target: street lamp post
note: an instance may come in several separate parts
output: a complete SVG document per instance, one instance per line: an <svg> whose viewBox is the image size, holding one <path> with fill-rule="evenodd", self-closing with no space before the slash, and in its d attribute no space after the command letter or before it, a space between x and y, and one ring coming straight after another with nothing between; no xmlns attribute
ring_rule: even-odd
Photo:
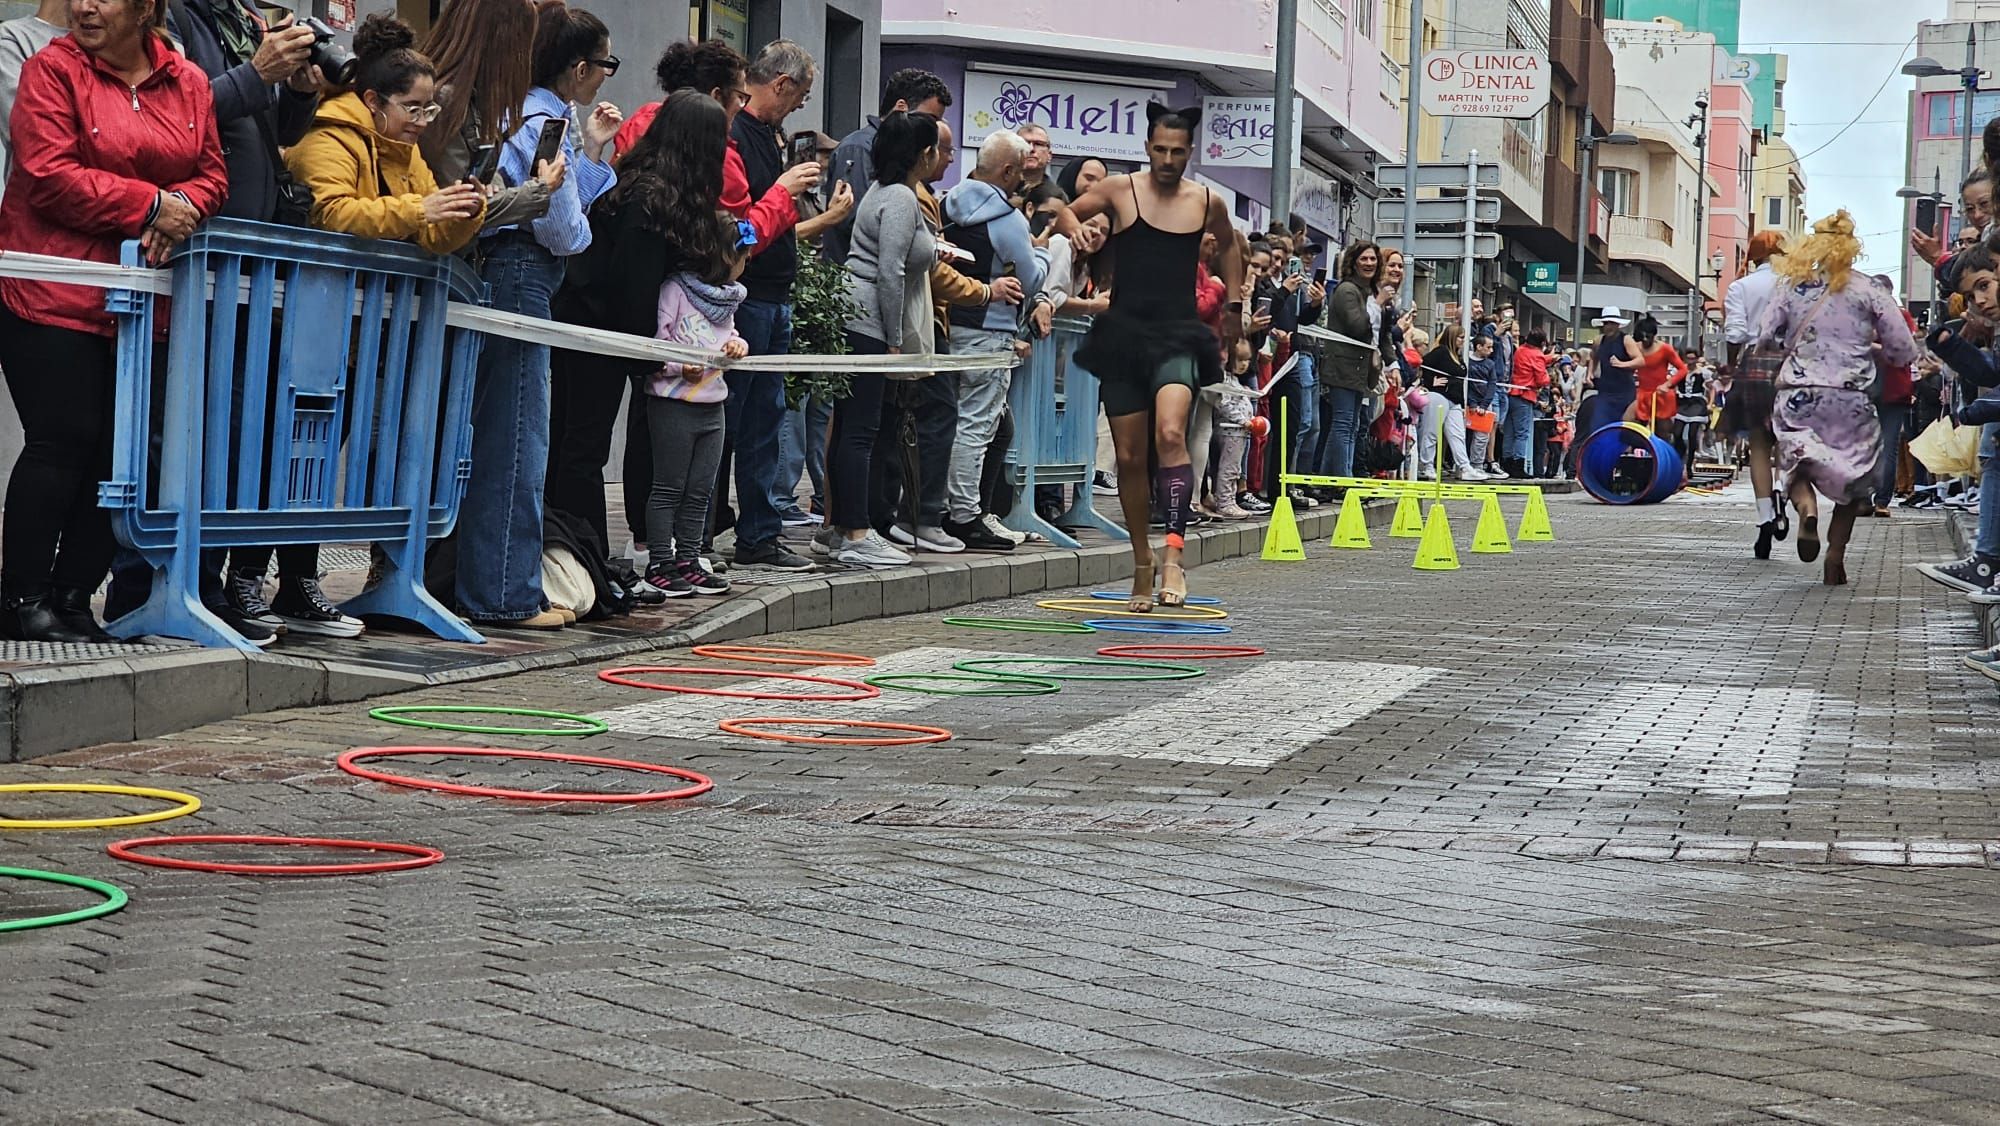
<svg viewBox="0 0 2000 1126"><path fill-rule="evenodd" d="M1955 76L1959 79L1965 102L1961 108L1961 164L1958 175L1961 179L1970 172L1972 160L1972 142L1974 130L1974 105L1982 73L1976 62L1977 24L1969 22L1967 28L1965 65L1960 68L1949 68L1927 55L1912 59L1901 67L1901 74L1919 78L1931 78Z"/></svg>
<svg viewBox="0 0 2000 1126"><path fill-rule="evenodd" d="M1573 346L1582 346L1581 334L1584 276L1586 270L1591 168L1594 149L1600 145L1635 145L1640 143L1639 137L1629 133L1616 132L1600 137L1590 137L1587 130L1580 133L1577 140L1579 155L1579 198L1576 228L1576 271L1572 299L1570 334ZM1586 124L1590 119L1590 109L1586 105L1584 117Z"/></svg>
<svg viewBox="0 0 2000 1126"><path fill-rule="evenodd" d="M1945 197L1941 189L1941 172L1934 169L1934 188L1927 192L1913 186L1900 187L1895 194L1900 199L1928 199L1940 204ZM1940 298L1938 283L1934 270L1930 281L1929 322L1934 327L1939 321L1941 315L1939 310ZM1904 280L1907 287L1907 275Z"/></svg>
<svg viewBox="0 0 2000 1126"><path fill-rule="evenodd" d="M1698 129L1696 144L1699 154L1697 185L1694 199L1695 213L1694 247L1695 251L1695 269L1687 304L1688 329L1692 347L1701 350L1700 313L1702 305L1700 283L1704 275L1703 268L1708 259L1705 237L1706 204L1708 197L1707 175L1710 134L1708 126L1709 99L1705 95L1695 98L1695 112L1686 119L1687 124ZM1720 286L1720 273L1718 268L1718 282Z"/></svg>

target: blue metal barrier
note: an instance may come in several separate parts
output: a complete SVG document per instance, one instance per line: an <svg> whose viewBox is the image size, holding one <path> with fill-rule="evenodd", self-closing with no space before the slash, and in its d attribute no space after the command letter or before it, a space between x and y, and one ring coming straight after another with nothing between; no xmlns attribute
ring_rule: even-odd
<svg viewBox="0 0 2000 1126"><path fill-rule="evenodd" d="M1073 354L1090 327L1087 319L1057 319L1050 337L1036 342L1026 362L1013 372L1008 395L1015 425L1006 479L1016 490L1015 504L1002 522L1015 531L1038 533L1061 547L1077 548L1080 542L1059 529L1096 529L1119 541L1130 539L1125 529L1095 511L1091 486L1096 460L1099 385L1096 378L1073 362ZM1044 520L1035 508L1035 489L1041 485L1074 485L1072 503L1052 522Z"/></svg>
<svg viewBox="0 0 2000 1126"><path fill-rule="evenodd" d="M110 290L106 303L119 325L113 476L99 488L118 538L154 567L152 594L142 607L107 626L116 636L165 635L248 650L254 648L203 606L198 592L201 549L364 540L382 547L388 564L342 611L412 620L447 640L482 642L482 637L429 595L422 584L426 543L452 530L469 470L471 393L482 337L446 326L449 301L485 303L484 285L462 262L400 244L242 221L214 220L195 233L174 256L166 371L154 366L155 294ZM126 265L139 265L136 242L126 244Z"/></svg>

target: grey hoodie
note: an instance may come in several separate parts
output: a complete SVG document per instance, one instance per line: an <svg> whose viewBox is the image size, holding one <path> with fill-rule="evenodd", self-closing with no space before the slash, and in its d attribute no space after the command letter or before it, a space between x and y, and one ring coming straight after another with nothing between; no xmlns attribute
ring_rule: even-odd
<svg viewBox="0 0 2000 1126"><path fill-rule="evenodd" d="M1044 284L1045 265L1036 252L1027 220L998 188L981 180L966 180L950 190L941 203L947 227L946 237L975 255L975 262L961 266L959 272L988 283L1006 275L1009 262L1026 295L1038 293ZM1009 333L1015 331L1020 309L996 300L982 309L953 310L953 324L968 324L959 314L980 315L978 328ZM955 236L953 227L965 229Z"/></svg>

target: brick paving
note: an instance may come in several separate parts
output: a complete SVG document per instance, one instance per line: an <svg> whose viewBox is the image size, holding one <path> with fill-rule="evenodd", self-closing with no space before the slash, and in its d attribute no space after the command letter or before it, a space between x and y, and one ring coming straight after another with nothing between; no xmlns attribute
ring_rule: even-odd
<svg viewBox="0 0 2000 1126"><path fill-rule="evenodd" d="M1196 587L1225 598L1236 642L1267 647L1267 658L1214 663L1197 681L1065 685L1055 696L948 700L895 692L857 704L727 701L603 685L586 670L552 670L381 701L528 705L604 716L610 735L486 740L674 763L713 775L714 794L670 807L547 808L388 789L331 770L337 751L369 744L481 745L481 738L374 723L360 706L284 711L0 769L0 781L105 779L188 789L208 802L199 816L135 831L35 832L0 836L0 862L109 878L133 891L132 906L104 921L0 936L10 970L0 989L0 1120L30 1122L715 1122L1986 1123L2000 1120L2000 1023L1992 1015L2000 834L1989 786L2000 698L1957 660L1978 638L1970 608L1908 567L1951 550L1942 521L1865 521L1847 590L1825 590L1807 567L1750 560L1740 505L1689 500L1624 512L1552 499L1559 540L1436 576L1409 570L1410 543L1383 538L1366 554L1310 545L1306 564L1225 563L1196 571ZM104 841L149 832L272 832L425 842L450 854L442 866L382 877L281 882L130 867L102 855ZM1147 637L1020 634L950 628L928 614L780 635L767 643L872 654L890 671L938 671L976 656L1076 656ZM903 748L803 747L719 735L714 720L733 715L877 718L952 727L953 742ZM446 759L410 770L528 787L637 786L630 775ZM0 880L0 919L80 906L77 892ZM133 811L140 803L35 798L38 816ZM1025 597L965 612L1042 616ZM623 663L704 663L667 652Z"/></svg>

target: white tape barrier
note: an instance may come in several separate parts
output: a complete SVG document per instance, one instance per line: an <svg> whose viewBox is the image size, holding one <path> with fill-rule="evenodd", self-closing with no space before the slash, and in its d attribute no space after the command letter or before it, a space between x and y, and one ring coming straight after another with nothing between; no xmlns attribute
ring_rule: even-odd
<svg viewBox="0 0 2000 1126"><path fill-rule="evenodd" d="M880 373L910 378L940 372L974 371L1016 367L1019 361L1013 353L852 356L794 355L729 358L718 352L693 349L660 340L589 328L453 301L446 320L451 327L598 355L663 364L671 362L734 370L791 372ZM171 295L172 281L168 271L101 263L15 251L0 251L0 276L25 280Z"/></svg>

